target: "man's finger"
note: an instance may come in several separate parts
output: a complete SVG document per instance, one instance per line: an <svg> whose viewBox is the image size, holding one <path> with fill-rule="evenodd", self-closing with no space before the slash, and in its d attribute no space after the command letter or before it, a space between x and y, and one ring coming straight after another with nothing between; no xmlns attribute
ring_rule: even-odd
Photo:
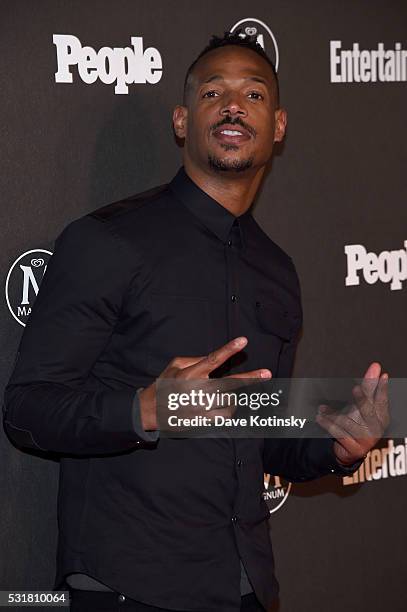
<svg viewBox="0 0 407 612"><path fill-rule="evenodd" d="M361 417L369 429L375 431L379 424L383 431L387 426L389 422L388 402L387 393L387 382L388 378L382 376L377 380L368 381L366 383L373 382L376 389L376 392L373 397L362 388L362 385L357 385L352 391L355 407L359 412Z"/></svg>
<svg viewBox="0 0 407 612"><path fill-rule="evenodd" d="M389 410L388 393L388 382L389 378L387 372L380 377L376 393L375 401L377 417L385 429L388 425L390 420Z"/></svg>
<svg viewBox="0 0 407 612"><path fill-rule="evenodd" d="M255 370L252 370L252 371L234 374L223 377L224 378L256 378L269 379L272 377L272 373L270 370L266 369L259 369Z"/></svg>
<svg viewBox="0 0 407 612"><path fill-rule="evenodd" d="M318 414L316 418L317 423L327 431L330 435L333 438L347 451L351 454L356 456L360 454L361 448L359 441L351 436L337 423L332 420L331 417L325 416Z"/></svg>
<svg viewBox="0 0 407 612"><path fill-rule="evenodd" d="M349 436L355 439L380 438L382 434L382 426L379 420L375 419L374 423L370 425L363 421L361 422L357 419L352 418L352 414L333 413L329 413L325 410L319 413L328 419L333 424L339 427L343 431L345 436Z"/></svg>
<svg viewBox="0 0 407 612"><path fill-rule="evenodd" d="M216 369L231 357L243 349L247 344L248 340L244 337L238 337L210 353L197 363L186 368L184 373L190 378L202 378L209 375L209 373Z"/></svg>
<svg viewBox="0 0 407 612"><path fill-rule="evenodd" d="M324 429L329 433L332 438L337 439L342 439L350 436L345 430L344 432L343 428L333 420L330 416L319 413L316 416L316 422Z"/></svg>
<svg viewBox="0 0 407 612"><path fill-rule="evenodd" d="M231 418L236 409L237 408L233 405L229 405L231 406L226 406L222 408L220 406L216 409L211 410L205 413L205 415L209 418L211 422L215 421L214 417L217 416L221 416L225 418Z"/></svg>
<svg viewBox="0 0 407 612"><path fill-rule="evenodd" d="M373 401L375 392L377 386L381 371L381 366L378 362L373 362L369 366L364 375L361 385L362 390L369 399L369 400Z"/></svg>
<svg viewBox="0 0 407 612"><path fill-rule="evenodd" d="M173 378L179 371L188 367L200 361L205 357L201 356L192 356L190 357L176 357L171 360L160 374L159 378Z"/></svg>
<svg viewBox="0 0 407 612"><path fill-rule="evenodd" d="M372 395L360 384L355 386L352 390L353 399L355 403L354 404L357 410L359 410L361 417L366 421L370 422L376 418L376 412L374 400L374 393L372 397ZM375 387L376 385L375 381L374 383Z"/></svg>
<svg viewBox="0 0 407 612"><path fill-rule="evenodd" d="M206 357L204 356L177 356L170 362L173 367L178 367L179 369L183 369L190 366L194 365Z"/></svg>

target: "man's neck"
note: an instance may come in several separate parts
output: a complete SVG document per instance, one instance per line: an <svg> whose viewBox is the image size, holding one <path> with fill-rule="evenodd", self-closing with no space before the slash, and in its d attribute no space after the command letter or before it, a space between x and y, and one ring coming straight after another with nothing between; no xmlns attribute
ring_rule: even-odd
<svg viewBox="0 0 407 612"><path fill-rule="evenodd" d="M232 171L221 171L218 173L206 173L193 165L188 160L184 160L184 167L187 174L201 189L235 216L239 216L245 213L250 207L258 190L262 178L264 173L264 167L257 170L251 170L240 173Z"/></svg>

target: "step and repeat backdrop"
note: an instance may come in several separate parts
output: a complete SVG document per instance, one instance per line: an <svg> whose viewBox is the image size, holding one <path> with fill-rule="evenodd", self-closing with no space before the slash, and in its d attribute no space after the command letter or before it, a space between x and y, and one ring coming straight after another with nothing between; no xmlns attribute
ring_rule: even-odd
<svg viewBox="0 0 407 612"><path fill-rule="evenodd" d="M16 350L33 305L57 236L70 221L100 206L170 180L181 164L181 152L174 139L171 123L172 107L181 101L184 72L212 35L240 27L255 35L278 67L282 105L288 110L288 129L284 144L279 147L254 208L254 215L268 235L294 258L302 285L304 324L295 371L296 376L341 377L361 376L371 361L379 361L391 376L406 377L407 198L406 175L407 41L407 4L397 0L260 0L249 4L242 0L207 0L205 4L184 0L17 1L1 3L2 78L1 265L2 276L0 386L1 393L13 367ZM385 440L370 454L353 478L326 478L306 484L292 484L275 475L265 475L264 495L270 507L270 525L281 587L280 612L407 610L406 580L407 438ZM58 458L17 450L0 430L0 589L51 589L54 581L57 523Z"/></svg>

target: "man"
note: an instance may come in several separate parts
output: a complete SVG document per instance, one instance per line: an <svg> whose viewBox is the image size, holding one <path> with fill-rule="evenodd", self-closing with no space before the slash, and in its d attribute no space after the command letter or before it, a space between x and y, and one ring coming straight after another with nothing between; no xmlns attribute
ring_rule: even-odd
<svg viewBox="0 0 407 612"><path fill-rule="evenodd" d="M183 105L175 107L173 121L176 136L184 142L183 167L168 185L105 207L70 224L59 237L21 343L17 362L6 392L5 428L18 445L57 452L61 455L58 564L55 588L60 588L66 579L72 590L72 610L177 610L202 612L270 609L278 591L267 525L269 513L261 495L264 470L299 482L330 473L351 474L377 439L361 436L367 409L364 395L357 407L354 421L337 423L326 412L319 420L333 438L316 440L160 438L157 430L156 379L163 376L183 380L231 375L246 378L290 377L301 319L300 287L292 260L260 230L249 211L275 143L283 139L287 116L279 104L277 76L270 61L254 39L236 34L214 39L187 71ZM378 400L385 406L385 374L377 384ZM364 377L379 379L380 364L372 364Z"/></svg>

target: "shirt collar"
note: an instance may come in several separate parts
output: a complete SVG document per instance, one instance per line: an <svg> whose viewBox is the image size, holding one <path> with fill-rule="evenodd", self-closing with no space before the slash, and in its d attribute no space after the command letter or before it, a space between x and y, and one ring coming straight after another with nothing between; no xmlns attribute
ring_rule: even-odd
<svg viewBox="0 0 407 612"><path fill-rule="evenodd" d="M223 242L226 243L232 229L234 223L239 226L242 242L244 242L242 227L249 213L247 212L238 217L234 215L205 192L189 177L182 166L170 183L169 186L178 199L211 231Z"/></svg>

